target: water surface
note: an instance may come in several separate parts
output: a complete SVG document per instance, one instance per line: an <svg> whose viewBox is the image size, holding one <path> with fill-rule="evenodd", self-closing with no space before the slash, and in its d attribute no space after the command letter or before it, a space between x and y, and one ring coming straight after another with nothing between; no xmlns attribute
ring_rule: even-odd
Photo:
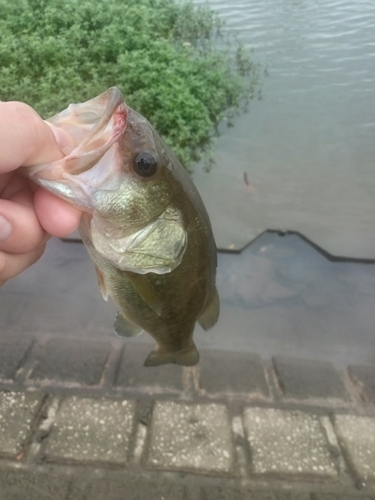
<svg viewBox="0 0 375 500"><path fill-rule="evenodd" d="M297 230L333 255L367 259L375 259L375 180L374 169L375 147L375 2L365 0L295 0L233 0L209 0L209 4L249 48L254 50L254 58L267 70L261 100L252 102L249 113L236 118L234 128L222 127L223 134L217 142L216 165L208 176L198 166L193 177L203 195L212 219L219 246L238 248L267 229ZM244 181L245 171L251 184L250 190Z"/></svg>
<svg viewBox="0 0 375 500"><path fill-rule="evenodd" d="M375 363L374 325L375 321L375 266L370 264L331 262L296 235L279 236L273 233L266 233L261 236L241 254L219 254L217 283L221 302L221 312L218 324L207 333L197 326L194 336L198 348L257 353L268 359L275 355L327 360L339 365L348 363L367 364ZM111 301L105 302L99 290L93 265L83 245L66 243L53 239L48 243L46 252L40 261L0 289L0 331L13 333L14 337L43 333L52 335L107 340L114 339L113 326L116 309ZM151 342L149 335L145 334L125 342Z"/></svg>

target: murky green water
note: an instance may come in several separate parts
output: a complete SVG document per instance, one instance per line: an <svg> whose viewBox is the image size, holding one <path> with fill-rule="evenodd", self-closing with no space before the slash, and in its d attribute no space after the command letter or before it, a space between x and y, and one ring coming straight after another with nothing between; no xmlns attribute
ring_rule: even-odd
<svg viewBox="0 0 375 500"><path fill-rule="evenodd" d="M194 338L199 348L259 353L267 359L276 354L305 358L331 360L336 363L353 363L362 364L375 363L374 325L375 321L375 265L331 262L296 235L280 236L266 232L241 254L219 254L218 288L221 299L221 313L218 324L207 333L197 326ZM38 263L0 289L0 331L12 331L16 342L17 336L32 335L39 332L55 335L79 338L114 339L113 326L116 308L111 302L104 302L99 291L93 265L82 244L65 243L54 239L49 242L46 253ZM150 336L144 335L126 341L151 342Z"/></svg>
<svg viewBox="0 0 375 500"><path fill-rule="evenodd" d="M235 31L248 48L254 48L254 58L267 70L268 76L264 78L263 99L252 102L249 114L237 118L234 128L225 129L217 144L216 165L208 176L197 167L194 177L208 206L219 245L223 247L240 247L267 229L297 230L333 255L375 259L375 177L374 173L375 143L375 3L367 0L265 0L260 2L256 0L208 0L210 4L227 23L228 28ZM243 180L245 171L251 184L250 190Z"/></svg>

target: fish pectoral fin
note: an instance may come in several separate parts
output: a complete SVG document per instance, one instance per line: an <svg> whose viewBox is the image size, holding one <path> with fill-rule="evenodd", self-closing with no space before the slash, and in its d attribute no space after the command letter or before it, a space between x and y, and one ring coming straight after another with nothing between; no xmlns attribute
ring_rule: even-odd
<svg viewBox="0 0 375 500"><path fill-rule="evenodd" d="M218 319L220 310L220 303L218 293L216 287L214 293L214 294L211 300L203 312L198 318L198 322L205 331L209 330L209 329L215 325Z"/></svg>
<svg viewBox="0 0 375 500"><path fill-rule="evenodd" d="M117 311L114 327L115 334L121 337L132 337L137 336L141 334L143 330L142 328L126 319Z"/></svg>
<svg viewBox="0 0 375 500"><path fill-rule="evenodd" d="M161 312L161 306L159 298L152 284L146 275L142 275L130 272L127 272L126 274L139 294L146 303L160 316Z"/></svg>
<svg viewBox="0 0 375 500"><path fill-rule="evenodd" d="M108 301L109 292L108 291L104 277L104 276L100 270L96 265L95 268L98 280L99 287L102 294L104 300L107 301Z"/></svg>
<svg viewBox="0 0 375 500"><path fill-rule="evenodd" d="M157 366L165 364L175 364L185 366L192 366L196 365L199 361L199 354L194 343L192 343L187 349L175 352L165 351L163 349L159 348L151 352L144 362L144 366L149 367Z"/></svg>

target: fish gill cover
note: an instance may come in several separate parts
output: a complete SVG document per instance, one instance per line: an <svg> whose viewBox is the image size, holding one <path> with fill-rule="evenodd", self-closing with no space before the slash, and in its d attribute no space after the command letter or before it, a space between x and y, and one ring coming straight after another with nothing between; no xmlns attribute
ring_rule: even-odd
<svg viewBox="0 0 375 500"><path fill-rule="evenodd" d="M210 165L210 151L216 127L224 117L229 123L241 105L246 105L258 90L258 66L252 62L249 54L233 35L223 35L223 23L208 6L194 6L192 2L179 2L175 0L99 0L92 1L60 0L0 0L0 100L19 100L29 103L45 118L58 112L72 102L83 102L102 92L108 87L115 85L121 88L129 105L148 118L186 167L205 155L206 165Z"/></svg>

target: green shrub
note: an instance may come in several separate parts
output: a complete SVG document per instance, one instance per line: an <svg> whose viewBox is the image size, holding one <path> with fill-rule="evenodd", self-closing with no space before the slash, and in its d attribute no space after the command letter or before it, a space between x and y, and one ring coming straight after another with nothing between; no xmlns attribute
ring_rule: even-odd
<svg viewBox="0 0 375 500"><path fill-rule="evenodd" d="M122 90L129 105L147 117L186 166L210 149L214 129L225 116L230 117L241 103L246 103L254 94L258 80L257 68L236 41L232 43L220 34L222 22L208 7L196 7L191 2L181 3L175 0L58 0L0 0L0 100L19 100L29 103L44 117L55 114L72 102L81 102L99 94L114 84Z"/></svg>

